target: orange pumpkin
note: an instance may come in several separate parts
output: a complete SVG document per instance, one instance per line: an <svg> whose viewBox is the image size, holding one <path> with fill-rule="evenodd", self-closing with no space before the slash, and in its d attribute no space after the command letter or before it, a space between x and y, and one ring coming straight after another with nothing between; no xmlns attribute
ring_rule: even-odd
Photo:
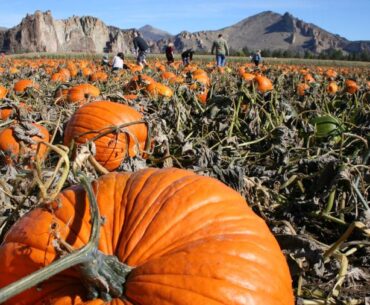
<svg viewBox="0 0 370 305"><path fill-rule="evenodd" d="M17 94L25 92L27 88L32 88L39 89L39 84L38 84L32 80L28 79L22 79L15 83L13 88L14 90Z"/></svg>
<svg viewBox="0 0 370 305"><path fill-rule="evenodd" d="M289 269L278 244L265 222L251 210L242 196L216 179L197 175L189 171L171 168L167 169L148 169L133 173L110 173L99 178L93 185L100 212L104 218L98 246L99 250L109 255L114 255L122 262L135 268L130 272L124 285L124 297L105 302L99 299L92 301L86 300L87 293L83 285L77 267L67 270L30 289L8 301L5 305L17 304L52 305L62 304L119 305L149 304L156 305L214 305L218 304L237 305L255 304L262 305L294 305L294 300ZM59 234L61 239L66 241L75 248L83 247L91 234L91 218L86 195L82 187L74 186L63 191L48 208L37 207L27 214L11 228L0 248L0 288L56 260L57 255L53 242L52 226Z"/></svg>
<svg viewBox="0 0 370 305"><path fill-rule="evenodd" d="M129 106L109 101L97 101L85 105L78 109L67 124L64 135L64 144L69 146L73 139L79 144L83 144L110 128L118 126L127 123L138 121L142 119L142 115L138 112ZM143 123L139 123L122 129L128 132L113 130L108 134L98 138L94 141L96 148L96 153L95 158L102 166L111 171L119 167L120 164L127 155L134 156L138 153L140 154L144 149L147 136L147 126Z"/></svg>
<svg viewBox="0 0 370 305"><path fill-rule="evenodd" d="M108 74L106 72L102 71L97 71L91 74L89 79L91 80L89 81L95 82L99 81L100 82L106 82L108 79Z"/></svg>
<svg viewBox="0 0 370 305"><path fill-rule="evenodd" d="M63 77L68 80L66 81L70 80L71 76L70 70L66 68L62 68L59 70L59 74L60 73L65 76Z"/></svg>
<svg viewBox="0 0 370 305"><path fill-rule="evenodd" d="M0 108L0 120L7 120L14 112L14 107L8 106ZM27 110L31 110L31 107L30 107L23 102L20 102L18 105L19 108L23 108Z"/></svg>
<svg viewBox="0 0 370 305"><path fill-rule="evenodd" d="M164 71L161 75L162 79L166 79L169 80L177 77L176 74L172 73L174 72L167 71L165 73Z"/></svg>
<svg viewBox="0 0 370 305"><path fill-rule="evenodd" d="M206 104L209 90L207 87L204 91L196 95L197 99L203 104L205 105Z"/></svg>
<svg viewBox="0 0 370 305"><path fill-rule="evenodd" d="M148 85L153 82L155 82L154 79L149 76L145 74L138 74L131 78L131 80L125 85L124 90L130 91L134 91L143 89L144 88Z"/></svg>
<svg viewBox="0 0 370 305"><path fill-rule="evenodd" d="M257 90L263 93L270 91L274 88L273 87L271 80L266 77L262 75L258 75L254 78L254 82L255 82L257 86Z"/></svg>
<svg viewBox="0 0 370 305"><path fill-rule="evenodd" d="M330 94L335 94L338 90L338 86L336 82L335 81L331 81L328 85L327 88L327 92Z"/></svg>
<svg viewBox="0 0 370 305"><path fill-rule="evenodd" d="M84 67L82 70L82 75L86 77L88 77L93 73L92 69L88 67Z"/></svg>
<svg viewBox="0 0 370 305"><path fill-rule="evenodd" d="M202 84L206 86L209 86L210 84L210 80L208 75L207 72L201 69L196 69L192 74L192 78L193 80Z"/></svg>
<svg viewBox="0 0 370 305"><path fill-rule="evenodd" d="M315 82L315 80L313 76L309 73L308 73L304 75L304 81L307 83L311 83Z"/></svg>
<svg viewBox="0 0 370 305"><path fill-rule="evenodd" d="M172 89L165 85L158 82L151 82L146 88L146 90L150 96L154 97L155 98L162 97L169 98L173 96L173 92Z"/></svg>
<svg viewBox="0 0 370 305"><path fill-rule="evenodd" d="M357 92L359 88L358 87L357 83L353 80L348 79L345 81L345 85L346 91L347 92L351 94L353 94Z"/></svg>
<svg viewBox="0 0 370 305"><path fill-rule="evenodd" d="M83 104L95 97L98 97L100 94L100 89L95 86L87 83L85 84L80 84L75 86L70 89L69 89L67 98L69 102L74 103Z"/></svg>
<svg viewBox="0 0 370 305"><path fill-rule="evenodd" d="M299 96L303 96L305 95L307 90L309 90L310 87L309 86L307 83L299 83L297 86L297 93Z"/></svg>
<svg viewBox="0 0 370 305"><path fill-rule="evenodd" d="M245 72L241 73L241 75L242 79L248 83L254 80L255 76L254 74L246 72Z"/></svg>
<svg viewBox="0 0 370 305"><path fill-rule="evenodd" d="M51 80L53 82L68 82L69 80L69 78L65 73L57 72L53 74L52 73Z"/></svg>
<svg viewBox="0 0 370 305"><path fill-rule="evenodd" d="M325 73L326 76L330 79L335 79L337 76L337 72L333 69L328 69Z"/></svg>
<svg viewBox="0 0 370 305"><path fill-rule="evenodd" d="M31 144L24 142L24 145L21 145L19 140L16 137L13 128L17 125L13 125L7 128L3 129L0 133L0 150L6 153L6 155L13 155L17 160L18 156L31 155L31 159L34 158L37 147L37 143L41 141L49 142L50 136L48 130L43 126L33 122L32 126L37 129L37 130L40 135L29 136L34 143ZM47 151L47 146L41 145L37 155L42 159L45 155Z"/></svg>
<svg viewBox="0 0 370 305"><path fill-rule="evenodd" d="M8 91L5 87L1 86L0 87L0 99L1 99L5 98L8 92Z"/></svg>

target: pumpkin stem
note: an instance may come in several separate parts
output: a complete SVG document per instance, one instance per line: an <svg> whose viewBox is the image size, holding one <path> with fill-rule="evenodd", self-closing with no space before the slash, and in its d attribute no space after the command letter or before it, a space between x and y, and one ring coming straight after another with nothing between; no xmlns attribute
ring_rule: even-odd
<svg viewBox="0 0 370 305"><path fill-rule="evenodd" d="M0 303L4 302L14 296L30 288L35 286L49 278L67 269L84 262L88 261L90 258L90 253L96 250L99 238L100 218L97 204L91 185L86 176L80 174L80 179L85 188L89 198L90 206L90 210L92 217L92 227L89 242L83 247L73 253L69 254L45 267L1 289L0 290Z"/></svg>
<svg viewBox="0 0 370 305"><path fill-rule="evenodd" d="M107 255L96 249L89 254L90 258L87 262L83 263L78 266L80 273L82 282L87 290L87 299L93 299L100 298L106 301L111 301L112 298L117 298L123 295L124 291L124 285L127 277L133 268L119 261L117 257L112 255Z"/></svg>

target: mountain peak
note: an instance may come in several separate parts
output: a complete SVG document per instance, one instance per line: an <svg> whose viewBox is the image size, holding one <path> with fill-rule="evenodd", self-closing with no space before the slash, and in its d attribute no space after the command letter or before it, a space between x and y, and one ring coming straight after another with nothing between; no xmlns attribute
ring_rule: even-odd
<svg viewBox="0 0 370 305"><path fill-rule="evenodd" d="M159 29L147 24L140 28L139 29L144 39L158 41L162 39L167 39L173 36L169 33L160 29Z"/></svg>

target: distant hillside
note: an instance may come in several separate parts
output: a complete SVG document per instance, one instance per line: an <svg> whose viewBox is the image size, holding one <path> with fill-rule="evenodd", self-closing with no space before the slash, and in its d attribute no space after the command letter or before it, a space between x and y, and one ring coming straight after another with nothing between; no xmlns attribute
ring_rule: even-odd
<svg viewBox="0 0 370 305"><path fill-rule="evenodd" d="M283 15L268 11L247 18L231 26L216 31L182 32L177 35L173 38L176 48L180 50L191 47L199 50L206 51L210 50L213 41L220 32L227 40L231 49L238 51L248 48L250 50L264 49L275 50L289 50L297 52L311 51L312 53L316 54L329 49L334 49L351 52L370 51L370 41L356 41L352 42L342 37L332 34L325 30L313 24L305 22L292 16L289 12Z"/></svg>
<svg viewBox="0 0 370 305"><path fill-rule="evenodd" d="M148 40L157 41L161 40L162 39L167 39L172 37L173 36L169 33L165 31L155 28L150 25L146 25L140 28L139 29L139 30L144 38Z"/></svg>
<svg viewBox="0 0 370 305"><path fill-rule="evenodd" d="M212 43L219 33L223 34L229 44L230 49L235 51L263 49L276 50L288 50L296 52L302 52L309 51L315 54L328 50L338 50L353 53L363 51L370 51L370 41L350 41L345 38L333 34L313 24L304 22L288 13L283 15L268 11L247 18L235 24L216 31L182 32L173 36L166 32L148 25L138 29L149 42L153 53L160 52L169 41L173 41L178 52L190 47L202 52L210 52ZM64 20L54 19L50 11L45 12L37 11L33 14L28 15L16 26L10 29L0 30L0 50L8 52L90 52L101 53L105 51L112 52L122 51L126 53L131 52L134 29L122 29L112 26L108 26L97 18L89 16L74 16Z"/></svg>

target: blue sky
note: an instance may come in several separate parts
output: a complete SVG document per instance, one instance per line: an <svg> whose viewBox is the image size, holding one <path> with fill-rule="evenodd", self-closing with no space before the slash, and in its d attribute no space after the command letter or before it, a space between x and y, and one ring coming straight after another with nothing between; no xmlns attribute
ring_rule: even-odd
<svg viewBox="0 0 370 305"><path fill-rule="evenodd" d="M113 25L124 29L131 28L138 28L144 25L148 24L175 34L183 30L187 30L192 32L200 30L216 30L233 24L243 19L266 10L270 10L282 14L287 11L291 13L296 17L305 21L313 23L333 33L338 34L350 40L370 40L370 0L269 0L260 1L240 0L196 0L174 1L168 0L164 1L158 0L154 1L144 0L127 1L105 0L63 0L59 1L53 0L14 0L10 1L0 0L0 26L11 27L19 23L27 13L32 13L36 10L51 10L53 17L57 19L64 19L74 15L80 16L89 15L100 18L108 25Z"/></svg>

